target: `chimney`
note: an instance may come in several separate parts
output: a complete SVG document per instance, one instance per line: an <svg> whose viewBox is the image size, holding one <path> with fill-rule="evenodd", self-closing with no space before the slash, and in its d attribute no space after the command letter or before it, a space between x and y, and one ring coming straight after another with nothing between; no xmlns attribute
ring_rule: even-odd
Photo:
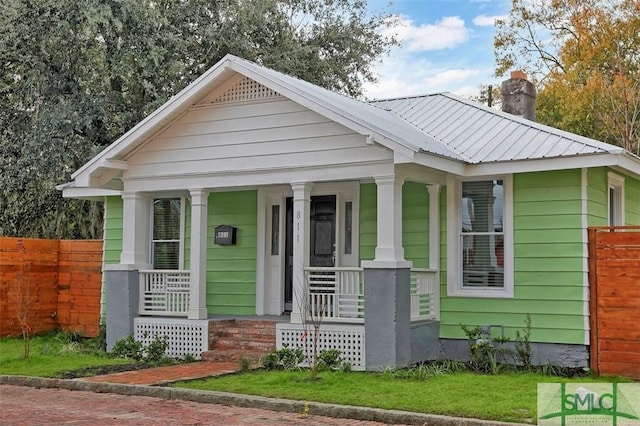
<svg viewBox="0 0 640 426"><path fill-rule="evenodd" d="M531 82L527 80L527 75L522 71L512 71L510 79L504 81L501 86L502 104L502 110L508 113L520 116L535 122L535 111L536 91L535 86Z"/></svg>

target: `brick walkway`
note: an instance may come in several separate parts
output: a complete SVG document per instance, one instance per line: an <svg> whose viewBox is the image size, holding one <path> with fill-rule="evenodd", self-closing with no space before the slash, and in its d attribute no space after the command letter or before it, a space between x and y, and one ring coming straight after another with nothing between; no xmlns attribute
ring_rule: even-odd
<svg viewBox="0 0 640 426"><path fill-rule="evenodd" d="M181 380L187 380L215 376L239 371L239 363L211 362L201 361L190 363L125 372L84 378L80 379L86 381L108 383L130 384L141 385L159 385Z"/></svg>
<svg viewBox="0 0 640 426"><path fill-rule="evenodd" d="M107 426L116 425L141 426L154 425L212 425L257 426L301 425L322 426L381 426L376 422L279 412L266 410L178 400L172 400L142 396L128 396L115 394L27 387L8 385L0 385L0 424L4 426L41 425Z"/></svg>

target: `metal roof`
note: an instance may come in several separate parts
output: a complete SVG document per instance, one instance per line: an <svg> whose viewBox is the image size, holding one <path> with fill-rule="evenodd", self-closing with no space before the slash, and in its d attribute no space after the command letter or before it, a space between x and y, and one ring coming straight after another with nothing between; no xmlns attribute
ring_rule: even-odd
<svg viewBox="0 0 640 426"><path fill-rule="evenodd" d="M552 158L591 154L618 154L624 152L622 148L547 126L507 113L489 108L479 103L448 93L439 93L430 95L371 101L371 104L395 114L453 150L473 164L507 161Z"/></svg>

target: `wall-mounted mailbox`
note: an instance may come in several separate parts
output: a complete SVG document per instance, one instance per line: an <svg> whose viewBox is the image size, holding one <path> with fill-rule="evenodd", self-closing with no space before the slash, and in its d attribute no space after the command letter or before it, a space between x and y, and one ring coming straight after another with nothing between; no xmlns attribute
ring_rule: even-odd
<svg viewBox="0 0 640 426"><path fill-rule="evenodd" d="M214 243L218 245L236 245L236 238L237 228L227 225L221 225L216 227L215 226Z"/></svg>

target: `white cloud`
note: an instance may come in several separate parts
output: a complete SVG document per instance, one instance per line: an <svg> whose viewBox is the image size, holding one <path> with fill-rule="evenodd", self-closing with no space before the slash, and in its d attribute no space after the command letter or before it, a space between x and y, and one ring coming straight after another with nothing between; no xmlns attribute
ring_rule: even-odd
<svg viewBox="0 0 640 426"><path fill-rule="evenodd" d="M406 48L412 52L439 50L454 47L468 40L469 36L469 31L462 19L456 16L446 17L442 18L434 24L426 24L415 26L413 20L406 16L398 16L399 25L395 28L395 32Z"/></svg>
<svg viewBox="0 0 640 426"><path fill-rule="evenodd" d="M495 25L495 21L499 19L502 20L508 19L506 15L495 15L491 16L483 15L478 15L480 16L476 16L473 20L474 25L479 26L493 26Z"/></svg>
<svg viewBox="0 0 640 426"><path fill-rule="evenodd" d="M379 83L365 85L364 90L366 97L373 99L379 99L430 94L440 92L450 91L458 93L458 87L469 85L469 80L482 79L479 70L468 68L446 68L447 64L435 64L420 56L412 55L399 49L375 67L375 71L379 78ZM466 87L465 96L470 89Z"/></svg>

